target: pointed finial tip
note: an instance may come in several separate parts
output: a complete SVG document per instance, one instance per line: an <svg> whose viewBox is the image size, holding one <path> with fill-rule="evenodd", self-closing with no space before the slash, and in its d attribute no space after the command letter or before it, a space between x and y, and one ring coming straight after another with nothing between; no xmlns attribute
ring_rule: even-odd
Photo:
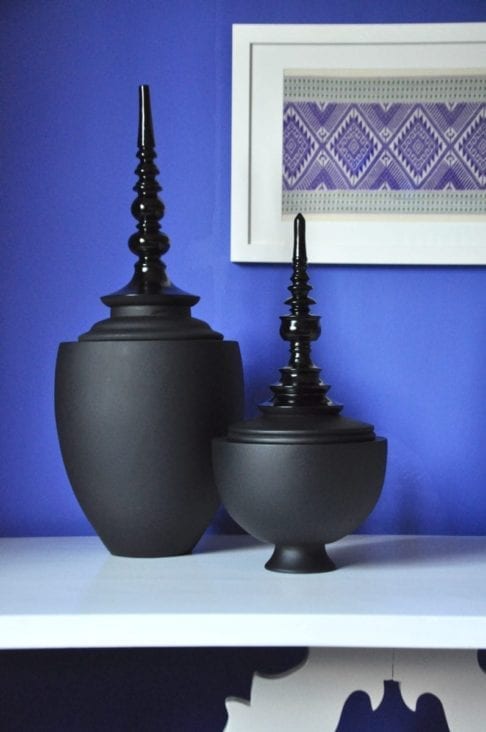
<svg viewBox="0 0 486 732"><path fill-rule="evenodd" d="M150 105L150 89L149 85L143 84L139 86L139 90L140 102L142 106L149 105Z"/></svg>
<svg viewBox="0 0 486 732"><path fill-rule="evenodd" d="M301 261L306 261L306 248L305 225L305 217L299 212L294 219L294 246L293 257L294 261L300 260Z"/></svg>
<svg viewBox="0 0 486 732"><path fill-rule="evenodd" d="M139 86L140 105L139 118L139 132L138 141L139 147L146 147L144 146L154 147L155 143L153 129L150 98L150 90L149 85L144 84Z"/></svg>

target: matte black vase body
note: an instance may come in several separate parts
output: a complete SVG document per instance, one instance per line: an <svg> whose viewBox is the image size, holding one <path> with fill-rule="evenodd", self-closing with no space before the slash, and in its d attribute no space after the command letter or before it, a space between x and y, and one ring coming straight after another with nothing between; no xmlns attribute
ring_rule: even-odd
<svg viewBox="0 0 486 732"><path fill-rule="evenodd" d="M325 571L334 567L327 557L323 545L331 543L356 530L373 509L381 493L385 472L387 445L385 438L377 438L372 441L322 444L283 444L239 442L224 438L214 440L213 449L216 481L224 504L231 516L249 533L261 540L276 545L273 561L266 566L281 571L300 572Z"/></svg>
<svg viewBox="0 0 486 732"><path fill-rule="evenodd" d="M74 492L85 514L106 546L113 554L127 556L166 556L189 553L208 525L219 504L211 467L211 438L225 433L228 423L241 413L243 395L240 352L237 343L228 341L139 341L90 341L61 344L56 371L56 416L63 459Z"/></svg>

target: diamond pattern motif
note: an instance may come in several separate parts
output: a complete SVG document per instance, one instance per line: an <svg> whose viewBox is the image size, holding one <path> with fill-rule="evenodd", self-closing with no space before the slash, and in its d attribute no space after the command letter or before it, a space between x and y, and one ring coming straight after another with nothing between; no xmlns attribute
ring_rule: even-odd
<svg viewBox="0 0 486 732"><path fill-rule="evenodd" d="M294 107L290 107L285 111L284 120L285 137L284 138L284 180L289 187L295 187L302 176L303 173L313 159L314 155L318 149L318 142L314 139L314 135L310 128L300 116L298 112Z"/></svg>
<svg viewBox="0 0 486 732"><path fill-rule="evenodd" d="M464 162L474 173L481 186L486 186L486 109L483 108L477 116L473 118L471 123L464 132L455 147Z"/></svg>
<svg viewBox="0 0 486 732"><path fill-rule="evenodd" d="M444 151L445 146L421 108L417 107L393 140L391 148L416 185L420 185L435 163Z"/></svg>
<svg viewBox="0 0 486 732"><path fill-rule="evenodd" d="M329 141L328 148L336 163L341 168L352 184L356 183L361 179L376 157L381 149L380 143L357 109L353 107L343 120Z"/></svg>

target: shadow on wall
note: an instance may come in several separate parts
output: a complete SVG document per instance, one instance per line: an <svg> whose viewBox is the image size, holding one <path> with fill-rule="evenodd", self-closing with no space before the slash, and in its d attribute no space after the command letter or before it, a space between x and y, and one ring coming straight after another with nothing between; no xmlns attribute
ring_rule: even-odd
<svg viewBox="0 0 486 732"><path fill-rule="evenodd" d="M257 669L266 674L278 674L299 664L305 656L305 649L248 648L236 649L150 649L33 650L0 652L0 729L4 732L67 732L105 732L110 729L116 732L218 732L224 729L227 717L224 701L230 695L249 699L253 672Z"/></svg>
<svg viewBox="0 0 486 732"><path fill-rule="evenodd" d="M301 648L149 649L36 650L0 652L0 728L6 732L31 732L36 729L51 732L104 732L108 729L118 732L132 732L136 729L147 732L222 732L227 720L224 699L229 696L250 700L252 676L255 670L266 675L279 674L300 664L307 652ZM377 710L372 712L367 695L358 690L349 697L344 706L337 732L428 732L449 732L440 700L430 694L420 696L416 713L407 708L401 698L398 684L385 680L385 696ZM480 664L486 672L486 651L479 651Z"/></svg>

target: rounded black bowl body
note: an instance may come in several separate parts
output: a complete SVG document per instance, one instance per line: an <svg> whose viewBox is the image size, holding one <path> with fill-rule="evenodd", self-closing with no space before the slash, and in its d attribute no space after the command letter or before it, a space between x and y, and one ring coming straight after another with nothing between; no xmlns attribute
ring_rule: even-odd
<svg viewBox="0 0 486 732"><path fill-rule="evenodd" d="M278 444L233 442L224 438L213 440L213 460L216 482L223 502L230 515L249 533L261 540L282 546L295 546L331 543L355 530L371 512L381 493L385 472L387 445L385 438L359 442L317 444Z"/></svg>
<svg viewBox="0 0 486 732"><path fill-rule="evenodd" d="M86 516L110 552L117 555L139 557L179 555L190 552L207 527L219 504L211 463L211 439L224 434L230 421L241 418L243 403L243 382L240 352L237 342L212 340L174 341L89 341L60 344L56 369L55 404L57 427L64 464L75 495Z"/></svg>

